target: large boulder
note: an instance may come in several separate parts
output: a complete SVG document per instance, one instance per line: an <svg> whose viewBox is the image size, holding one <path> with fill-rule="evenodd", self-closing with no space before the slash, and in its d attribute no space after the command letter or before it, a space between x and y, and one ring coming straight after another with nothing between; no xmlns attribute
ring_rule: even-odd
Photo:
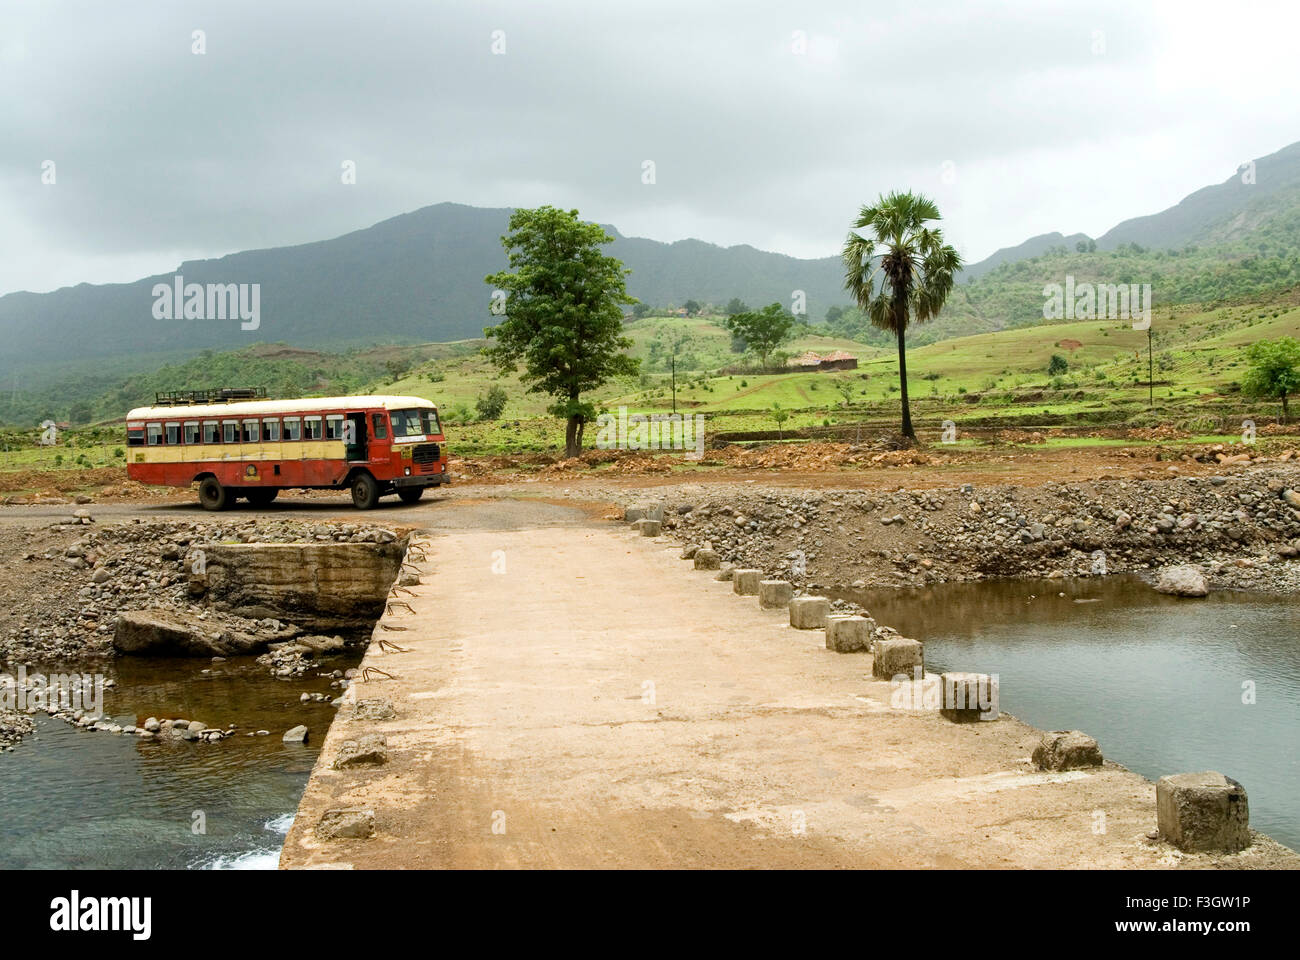
<svg viewBox="0 0 1300 960"><path fill-rule="evenodd" d="M217 623L188 614L168 610L146 609L121 612L116 619L113 644L118 652L129 655L154 656L227 656L252 653L264 649L270 642L283 639L283 634L256 634L228 629Z"/></svg>
<svg viewBox="0 0 1300 960"><path fill-rule="evenodd" d="M1162 570L1155 586L1157 592L1184 597L1206 597L1209 593L1209 587L1204 573L1196 565L1179 565Z"/></svg>

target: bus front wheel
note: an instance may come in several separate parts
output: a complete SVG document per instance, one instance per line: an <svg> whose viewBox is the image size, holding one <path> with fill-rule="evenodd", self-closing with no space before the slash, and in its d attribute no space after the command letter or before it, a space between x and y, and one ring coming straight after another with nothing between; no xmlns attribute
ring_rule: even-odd
<svg viewBox="0 0 1300 960"><path fill-rule="evenodd" d="M354 479L351 488L351 492L354 505L357 509L365 510L373 508L377 504L380 494L378 482L368 473L360 473Z"/></svg>
<svg viewBox="0 0 1300 960"><path fill-rule="evenodd" d="M227 491L215 477L207 477L200 482L198 494L201 505L206 509L212 511L218 511L226 509L231 499Z"/></svg>

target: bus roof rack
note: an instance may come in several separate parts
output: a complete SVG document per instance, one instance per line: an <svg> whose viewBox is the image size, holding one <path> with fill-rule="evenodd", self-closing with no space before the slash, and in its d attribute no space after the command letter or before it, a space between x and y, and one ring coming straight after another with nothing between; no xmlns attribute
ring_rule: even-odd
<svg viewBox="0 0 1300 960"><path fill-rule="evenodd" d="M267 395L265 387L243 387L239 388L224 387L202 390L156 392L156 406L169 406L207 404L259 399L265 399Z"/></svg>

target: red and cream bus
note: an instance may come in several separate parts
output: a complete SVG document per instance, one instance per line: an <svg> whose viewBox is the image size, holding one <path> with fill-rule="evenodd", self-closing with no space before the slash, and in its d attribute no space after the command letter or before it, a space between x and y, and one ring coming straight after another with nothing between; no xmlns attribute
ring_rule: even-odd
<svg viewBox="0 0 1300 960"><path fill-rule="evenodd" d="M448 482L445 442L436 406L426 399L406 396L360 396L283 400L248 399L265 395L263 391L228 389L158 394L155 406L132 409L127 416L127 458L129 478L151 485L187 486L197 483L200 503L209 510L223 510L242 497L255 507L269 504L284 488L349 489L357 509L373 508L381 496L395 491L404 503L417 503L425 488Z"/></svg>

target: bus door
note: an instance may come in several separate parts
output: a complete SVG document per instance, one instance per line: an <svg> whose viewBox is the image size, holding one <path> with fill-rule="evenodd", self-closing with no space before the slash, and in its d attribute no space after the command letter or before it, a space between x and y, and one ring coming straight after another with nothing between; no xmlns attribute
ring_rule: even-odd
<svg viewBox="0 0 1300 960"><path fill-rule="evenodd" d="M367 421L365 412L348 412L344 426L345 457L348 462L363 462L369 459L368 451L369 445L368 439Z"/></svg>

